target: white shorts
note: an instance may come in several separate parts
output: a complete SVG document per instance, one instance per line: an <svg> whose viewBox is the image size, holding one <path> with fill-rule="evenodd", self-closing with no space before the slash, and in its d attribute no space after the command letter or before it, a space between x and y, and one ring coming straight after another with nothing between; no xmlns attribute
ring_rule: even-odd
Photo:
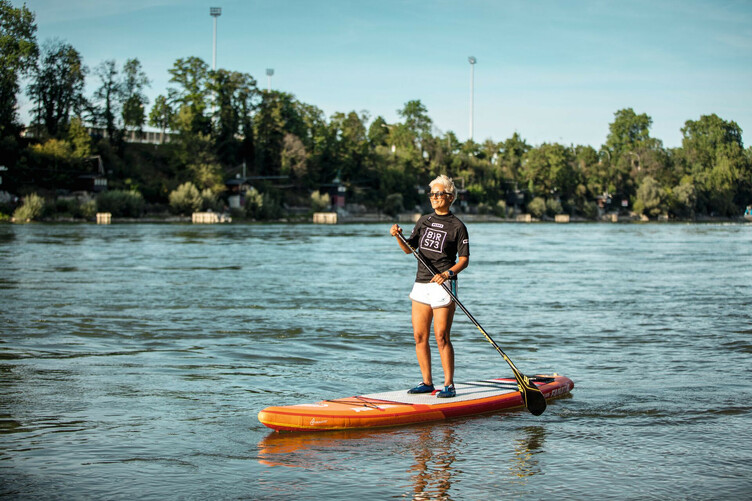
<svg viewBox="0 0 752 501"><path fill-rule="evenodd" d="M421 283L415 282L409 297L414 301L429 305L433 308L439 308L448 306L452 301L450 294L440 285L436 283ZM450 280L446 282L454 294L457 294L457 280Z"/></svg>

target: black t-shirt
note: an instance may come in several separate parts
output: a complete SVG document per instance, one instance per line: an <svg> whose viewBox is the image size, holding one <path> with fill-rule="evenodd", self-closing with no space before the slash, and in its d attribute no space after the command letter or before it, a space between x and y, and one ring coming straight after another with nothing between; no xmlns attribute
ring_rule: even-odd
<svg viewBox="0 0 752 501"><path fill-rule="evenodd" d="M411 246L419 251L421 255L441 273L452 267L456 262L456 256L469 256L469 245L467 227L454 214L440 215L433 213L422 216L416 224L408 240ZM415 282L428 283L434 275L422 263L418 263L418 269Z"/></svg>

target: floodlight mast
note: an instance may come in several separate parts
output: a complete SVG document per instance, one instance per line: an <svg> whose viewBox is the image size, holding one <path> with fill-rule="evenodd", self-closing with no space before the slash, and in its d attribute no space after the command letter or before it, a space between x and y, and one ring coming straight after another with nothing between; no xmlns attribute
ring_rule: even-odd
<svg viewBox="0 0 752 501"><path fill-rule="evenodd" d="M474 132L474 67L477 61L476 57L470 56L468 60L471 66L470 94L470 110L469 133L469 139L472 140Z"/></svg>
<svg viewBox="0 0 752 501"><path fill-rule="evenodd" d="M221 15L222 11L221 7L210 7L210 15L214 18L213 25L213 62L212 67L215 72L216 70L217 48L216 49L217 39L217 18Z"/></svg>

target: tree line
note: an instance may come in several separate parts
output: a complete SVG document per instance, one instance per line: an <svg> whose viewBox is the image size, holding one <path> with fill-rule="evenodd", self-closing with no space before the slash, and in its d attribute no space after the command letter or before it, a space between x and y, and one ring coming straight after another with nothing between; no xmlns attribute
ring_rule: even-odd
<svg viewBox="0 0 752 501"><path fill-rule="evenodd" d="M319 195L337 184L345 187L348 202L390 213L427 206L423 192L428 181L442 172L454 178L461 189L460 210L507 215L513 209L541 217L562 213L593 218L605 211L632 211L652 217L738 216L752 200L752 149L743 147L741 127L712 113L684 123L681 147L667 148L649 133L653 119L628 107L615 112L605 144L599 146L546 143L531 146L517 133L502 141L459 141L455 133L438 131L420 99L407 101L398 111L399 122L389 123L364 111L337 112L328 117L314 105L302 102L290 93L260 89L253 75L225 69L212 70L198 57L178 58L169 70L169 87L150 104L145 91L151 84L137 57L121 63L108 59L89 69L76 48L57 38L38 45L33 13L25 7L14 8L8 0L0 0L2 19L0 38L0 153L5 167L1 189L22 195L71 191L81 173L92 170L92 158L103 159L110 189L139 194L146 208L169 205L172 193L189 183L207 199L221 202L226 192L226 181L245 172L256 189L246 200L264 200L268 217L278 216L287 207L311 205L311 193ZM163 143L156 146L127 142L126 137L142 134L147 125L159 131ZM25 128L17 117L17 98L23 90L32 102L30 124ZM92 95L84 95L87 78L96 81ZM24 76L29 83L24 90L20 83Z"/></svg>

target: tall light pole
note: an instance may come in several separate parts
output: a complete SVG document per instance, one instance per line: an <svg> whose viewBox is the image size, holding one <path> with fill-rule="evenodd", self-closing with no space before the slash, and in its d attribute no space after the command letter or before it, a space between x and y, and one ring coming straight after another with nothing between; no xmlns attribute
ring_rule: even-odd
<svg viewBox="0 0 752 501"><path fill-rule="evenodd" d="M470 92L470 111L469 134L469 139L472 140L473 138L474 116L473 117L474 109L474 66L478 60L475 57L471 56L467 58L471 66Z"/></svg>
<svg viewBox="0 0 752 501"><path fill-rule="evenodd" d="M213 63L212 67L216 72L217 41L217 18L221 15L222 11L221 7L210 7L210 15L214 18L213 25Z"/></svg>
<svg viewBox="0 0 752 501"><path fill-rule="evenodd" d="M274 74L274 69L270 68L267 68L266 70L266 74L268 78L268 90L270 93L271 87L271 79Z"/></svg>

